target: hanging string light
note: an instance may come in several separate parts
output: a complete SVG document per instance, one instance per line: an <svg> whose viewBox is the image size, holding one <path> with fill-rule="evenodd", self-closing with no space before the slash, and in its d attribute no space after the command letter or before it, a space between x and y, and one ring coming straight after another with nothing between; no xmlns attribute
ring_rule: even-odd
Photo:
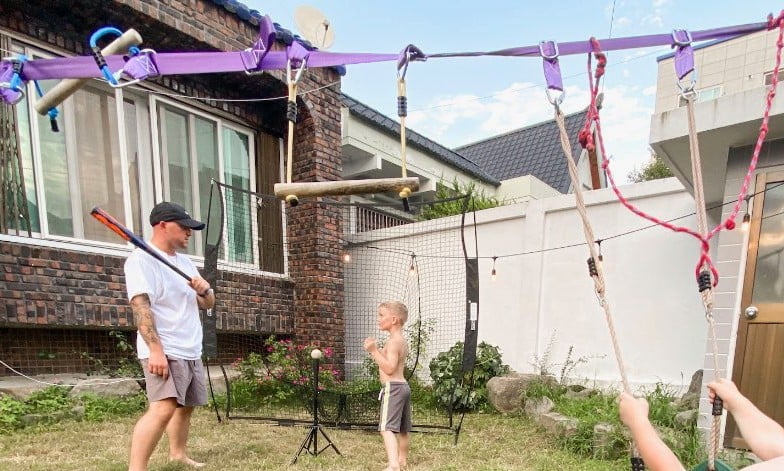
<svg viewBox="0 0 784 471"><path fill-rule="evenodd" d="M601 262L603 261L603 257L601 249L601 245L603 241L602 239L597 239L596 242L598 249L598 255L597 257L599 262Z"/></svg>
<svg viewBox="0 0 784 471"><path fill-rule="evenodd" d="M750 225L751 217L748 211L749 200L752 196L751 194L744 196L745 202L745 206L746 210L744 215L743 218L741 228L744 232L748 232Z"/></svg>
<svg viewBox="0 0 784 471"><path fill-rule="evenodd" d="M416 256L413 252L411 255L411 261L409 269L409 276L415 276L417 272L415 261Z"/></svg>
<svg viewBox="0 0 784 471"><path fill-rule="evenodd" d="M497 256L493 256L492 258L493 260L493 264L491 272L491 281L496 281L497 276L496 265Z"/></svg>
<svg viewBox="0 0 784 471"><path fill-rule="evenodd" d="M345 252L343 255L343 260L345 263L349 263L351 260L351 256L349 252Z"/></svg>

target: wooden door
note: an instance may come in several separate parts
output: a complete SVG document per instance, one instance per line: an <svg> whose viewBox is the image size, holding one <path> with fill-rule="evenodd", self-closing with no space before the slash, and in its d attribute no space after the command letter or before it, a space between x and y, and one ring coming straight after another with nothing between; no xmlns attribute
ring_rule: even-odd
<svg viewBox="0 0 784 471"><path fill-rule="evenodd" d="M784 363L784 172L758 174L749 235L749 244L743 289L732 379L741 391L745 395L764 412L780 423L784 424ZM736 424L730 418L725 435L725 446L737 448L748 448L740 436Z"/></svg>

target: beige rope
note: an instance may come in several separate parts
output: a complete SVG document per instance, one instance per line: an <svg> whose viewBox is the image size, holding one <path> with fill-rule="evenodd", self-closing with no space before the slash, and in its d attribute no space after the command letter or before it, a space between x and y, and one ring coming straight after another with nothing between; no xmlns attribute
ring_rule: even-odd
<svg viewBox="0 0 784 471"><path fill-rule="evenodd" d="M592 275L598 300L605 313L605 317L610 334L615 355L625 392L631 394L630 386L628 380L609 304L606 299L606 284L604 278L602 264L598 260L595 245L595 238L585 205L577 168L573 156L570 142L563 115L559 107L555 105L555 119L558 125L561 144L567 164L576 200L576 208L582 221L583 230L591 258L596 262L596 275ZM636 443L632 442L632 454L635 458L639 457Z"/></svg>
<svg viewBox="0 0 784 471"><path fill-rule="evenodd" d="M556 108L555 118L558 125L561 143L567 162L576 200L576 208L581 219L586 242L589 248L591 258L598 259L595 247L595 239L590 221L588 218L577 168L574 162L571 146L565 124L564 117L559 108ZM592 276L599 303L603 307L617 361L625 392L632 393L627 378L617 335L611 313L609 304L606 299L606 285L603 273L602 263L596 263L597 274Z"/></svg>
<svg viewBox="0 0 784 471"><path fill-rule="evenodd" d="M708 229L701 161L694 109L695 94L684 94L686 102L691 160L694 185L694 193L698 230L700 234L704 235L708 233ZM706 319L709 325L709 334L712 351L714 370L714 380L721 378L718 357L719 357L715 321L713 314L713 291L711 286L701 292ZM708 451L708 466L710 470L715 470L715 460L718 453L721 416L713 416L710 440L711 445ZM707 269L707 263L701 269Z"/></svg>

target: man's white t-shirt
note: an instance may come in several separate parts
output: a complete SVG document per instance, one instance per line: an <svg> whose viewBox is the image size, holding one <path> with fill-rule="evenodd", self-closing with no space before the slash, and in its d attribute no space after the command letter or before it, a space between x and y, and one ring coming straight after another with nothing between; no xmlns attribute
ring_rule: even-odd
<svg viewBox="0 0 784 471"><path fill-rule="evenodd" d="M129 301L139 294L147 294L150 300L155 326L166 355L177 359L196 360L201 358L202 350L202 328L200 320L196 294L184 278L141 249L136 248L127 259L124 266L127 290ZM198 272L188 256L177 253L171 256L151 245L152 248L189 276L198 276ZM137 352L140 359L150 358L150 349L141 335L137 335Z"/></svg>

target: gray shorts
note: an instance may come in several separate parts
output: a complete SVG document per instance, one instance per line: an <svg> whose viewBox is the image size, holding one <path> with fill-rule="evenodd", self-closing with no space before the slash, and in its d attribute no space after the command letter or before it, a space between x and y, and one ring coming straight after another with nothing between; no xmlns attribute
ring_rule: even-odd
<svg viewBox="0 0 784 471"><path fill-rule="evenodd" d="M380 411L379 431L408 432L412 431L411 394L410 387L407 382L394 382L384 383L380 395L381 404Z"/></svg>
<svg viewBox="0 0 784 471"><path fill-rule="evenodd" d="M207 392L205 382L203 365L201 360L187 360L167 357L169 374L165 381L162 376L151 374L148 367L148 359L140 359L145 376L147 397L150 402L158 401L169 398L175 398L178 406L193 407L207 404Z"/></svg>

